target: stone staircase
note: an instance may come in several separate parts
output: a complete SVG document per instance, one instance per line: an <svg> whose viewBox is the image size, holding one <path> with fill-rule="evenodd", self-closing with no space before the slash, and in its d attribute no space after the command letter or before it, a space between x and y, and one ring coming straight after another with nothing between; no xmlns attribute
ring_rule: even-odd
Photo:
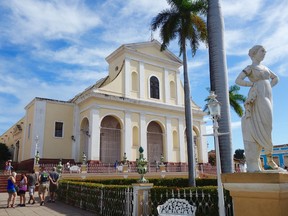
<svg viewBox="0 0 288 216"><path fill-rule="evenodd" d="M0 174L0 193L6 193L7 191L7 180L9 176L10 175L6 175ZM20 181L20 177L22 176L18 175L17 174L16 181L18 182Z"/></svg>
<svg viewBox="0 0 288 216"><path fill-rule="evenodd" d="M0 193L7 192L6 188L7 186L7 178L10 176L6 175L0 174Z"/></svg>

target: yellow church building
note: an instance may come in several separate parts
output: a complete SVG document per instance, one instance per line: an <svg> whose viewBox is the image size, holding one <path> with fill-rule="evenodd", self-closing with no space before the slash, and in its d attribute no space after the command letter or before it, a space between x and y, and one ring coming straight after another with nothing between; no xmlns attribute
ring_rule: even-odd
<svg viewBox="0 0 288 216"><path fill-rule="evenodd" d="M54 99L41 98L35 97L25 108L25 116L3 134L0 138L0 142L7 144L13 154L13 161L20 162L33 159L38 149L41 158L54 159L73 159L77 162L82 161L82 153L86 153L87 161L97 161L103 163L113 163L122 159L125 152L129 161L135 161L139 156L138 147L143 146L145 156L149 162L159 161L162 153L166 162L170 163L178 162L187 163L187 152L185 132L184 90L180 77L179 69L182 65L182 61L169 50L160 51L160 42L153 40L148 42L127 44L121 46L106 58L109 65L109 71L108 76L100 80L68 101L61 101ZM203 118L206 114L191 99L193 119L193 130L196 159L198 163L208 163L207 143L204 135L206 131Z"/></svg>

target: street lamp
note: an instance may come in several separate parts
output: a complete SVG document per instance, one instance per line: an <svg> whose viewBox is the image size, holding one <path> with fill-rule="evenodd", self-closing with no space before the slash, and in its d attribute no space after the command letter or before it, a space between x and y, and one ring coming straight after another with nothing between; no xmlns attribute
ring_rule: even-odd
<svg viewBox="0 0 288 216"><path fill-rule="evenodd" d="M216 121L220 118L221 110L220 104L218 100L216 99L217 95L214 94L214 91L211 91L210 94L208 104L208 108L213 121L213 130L214 140L216 151L216 158L217 178L218 197L218 201L219 215L221 216L225 216L225 209L224 198L223 187L221 177L221 163L220 158L219 143L218 136L223 135L228 133L219 133L218 130L219 126L218 125L218 121Z"/></svg>
<svg viewBox="0 0 288 216"><path fill-rule="evenodd" d="M36 135L35 140L35 147L34 160L34 165L36 164L36 160L37 152L39 157L38 146L39 139L38 135Z"/></svg>

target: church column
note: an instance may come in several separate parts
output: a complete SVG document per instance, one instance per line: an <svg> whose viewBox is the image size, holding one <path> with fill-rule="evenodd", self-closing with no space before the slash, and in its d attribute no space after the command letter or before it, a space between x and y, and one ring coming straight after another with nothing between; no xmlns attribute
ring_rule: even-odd
<svg viewBox="0 0 288 216"><path fill-rule="evenodd" d="M187 154L185 150L186 149L185 146L186 143L184 138L185 138L184 124L184 120L183 118L179 118L179 123L178 127L179 133L178 132L179 137L179 141L180 153L180 162L187 162L186 159L187 158L186 154Z"/></svg>
<svg viewBox="0 0 288 216"><path fill-rule="evenodd" d="M100 160L100 125L99 110L94 109L90 111L90 117L91 123L89 123L89 131L91 131L88 148L88 155L87 153L88 158L86 159L95 160Z"/></svg>
<svg viewBox="0 0 288 216"><path fill-rule="evenodd" d="M125 69L124 77L125 75L124 80L125 80L124 83L125 93L125 97L129 97L130 96L131 88L131 73L130 60L129 58L125 58L125 66L124 71Z"/></svg>
<svg viewBox="0 0 288 216"><path fill-rule="evenodd" d="M177 102L176 100L177 105L180 105L181 101L179 100L183 97L180 95L181 91L181 85L180 76L180 72L178 71L176 71L176 96ZM184 105L184 102L183 103Z"/></svg>
<svg viewBox="0 0 288 216"><path fill-rule="evenodd" d="M124 153L126 153L128 160L130 159L131 161L132 151L131 153L132 143L132 134L131 117L131 113L127 111L128 112L125 112L125 126L124 133Z"/></svg>
<svg viewBox="0 0 288 216"><path fill-rule="evenodd" d="M199 154L199 161L197 162L204 163L208 163L208 156L207 151L208 153L207 146L207 140L206 136L203 135L206 134L206 126L204 121L201 121L200 124L199 137L198 141L199 147L199 151L198 151L201 156Z"/></svg>
<svg viewBox="0 0 288 216"><path fill-rule="evenodd" d="M147 159L148 148L147 143L147 131L146 118L145 114L141 113L140 116L140 145L144 150L144 157Z"/></svg>
<svg viewBox="0 0 288 216"><path fill-rule="evenodd" d="M168 76L169 73L168 70L164 69L164 89L165 99L165 103L168 103L169 102L170 94L170 90Z"/></svg>
<svg viewBox="0 0 288 216"><path fill-rule="evenodd" d="M146 82L144 81L145 79L144 67L144 63L143 62L139 62L139 77L138 75L139 81L139 95L140 99L144 99L145 93L144 95L145 91L145 86Z"/></svg>
<svg viewBox="0 0 288 216"><path fill-rule="evenodd" d="M171 157L174 156L170 153L173 151L173 135L171 123L171 118L167 117L166 120L166 150L164 155L164 159L165 158L167 162L173 162L173 158Z"/></svg>

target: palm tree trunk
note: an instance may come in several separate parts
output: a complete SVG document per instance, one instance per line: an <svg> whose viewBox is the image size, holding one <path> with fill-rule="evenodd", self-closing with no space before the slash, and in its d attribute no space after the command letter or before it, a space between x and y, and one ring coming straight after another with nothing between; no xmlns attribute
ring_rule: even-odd
<svg viewBox="0 0 288 216"><path fill-rule="evenodd" d="M184 86L185 107L185 112L186 132L187 145L188 167L188 176L189 186L196 186L196 184L195 177L196 179L195 170L195 165L196 167L195 161L194 146L192 128L193 130L192 123L192 115L191 104L190 89L190 85L188 73L187 62L187 57L186 50L185 39L181 39L185 41L182 42L183 45L182 48L183 52L183 56Z"/></svg>
<svg viewBox="0 0 288 216"><path fill-rule="evenodd" d="M207 23L208 31L209 53L210 72L210 76L211 90L216 92L217 98L221 104L221 117L219 121L219 133L230 132L226 135L219 136L219 141L221 164L223 173L230 173L234 171L233 164L233 154L232 150L231 129L231 123L229 101L228 78L226 59L224 44L224 22L221 10L221 5L220 0L208 0L208 10Z"/></svg>

